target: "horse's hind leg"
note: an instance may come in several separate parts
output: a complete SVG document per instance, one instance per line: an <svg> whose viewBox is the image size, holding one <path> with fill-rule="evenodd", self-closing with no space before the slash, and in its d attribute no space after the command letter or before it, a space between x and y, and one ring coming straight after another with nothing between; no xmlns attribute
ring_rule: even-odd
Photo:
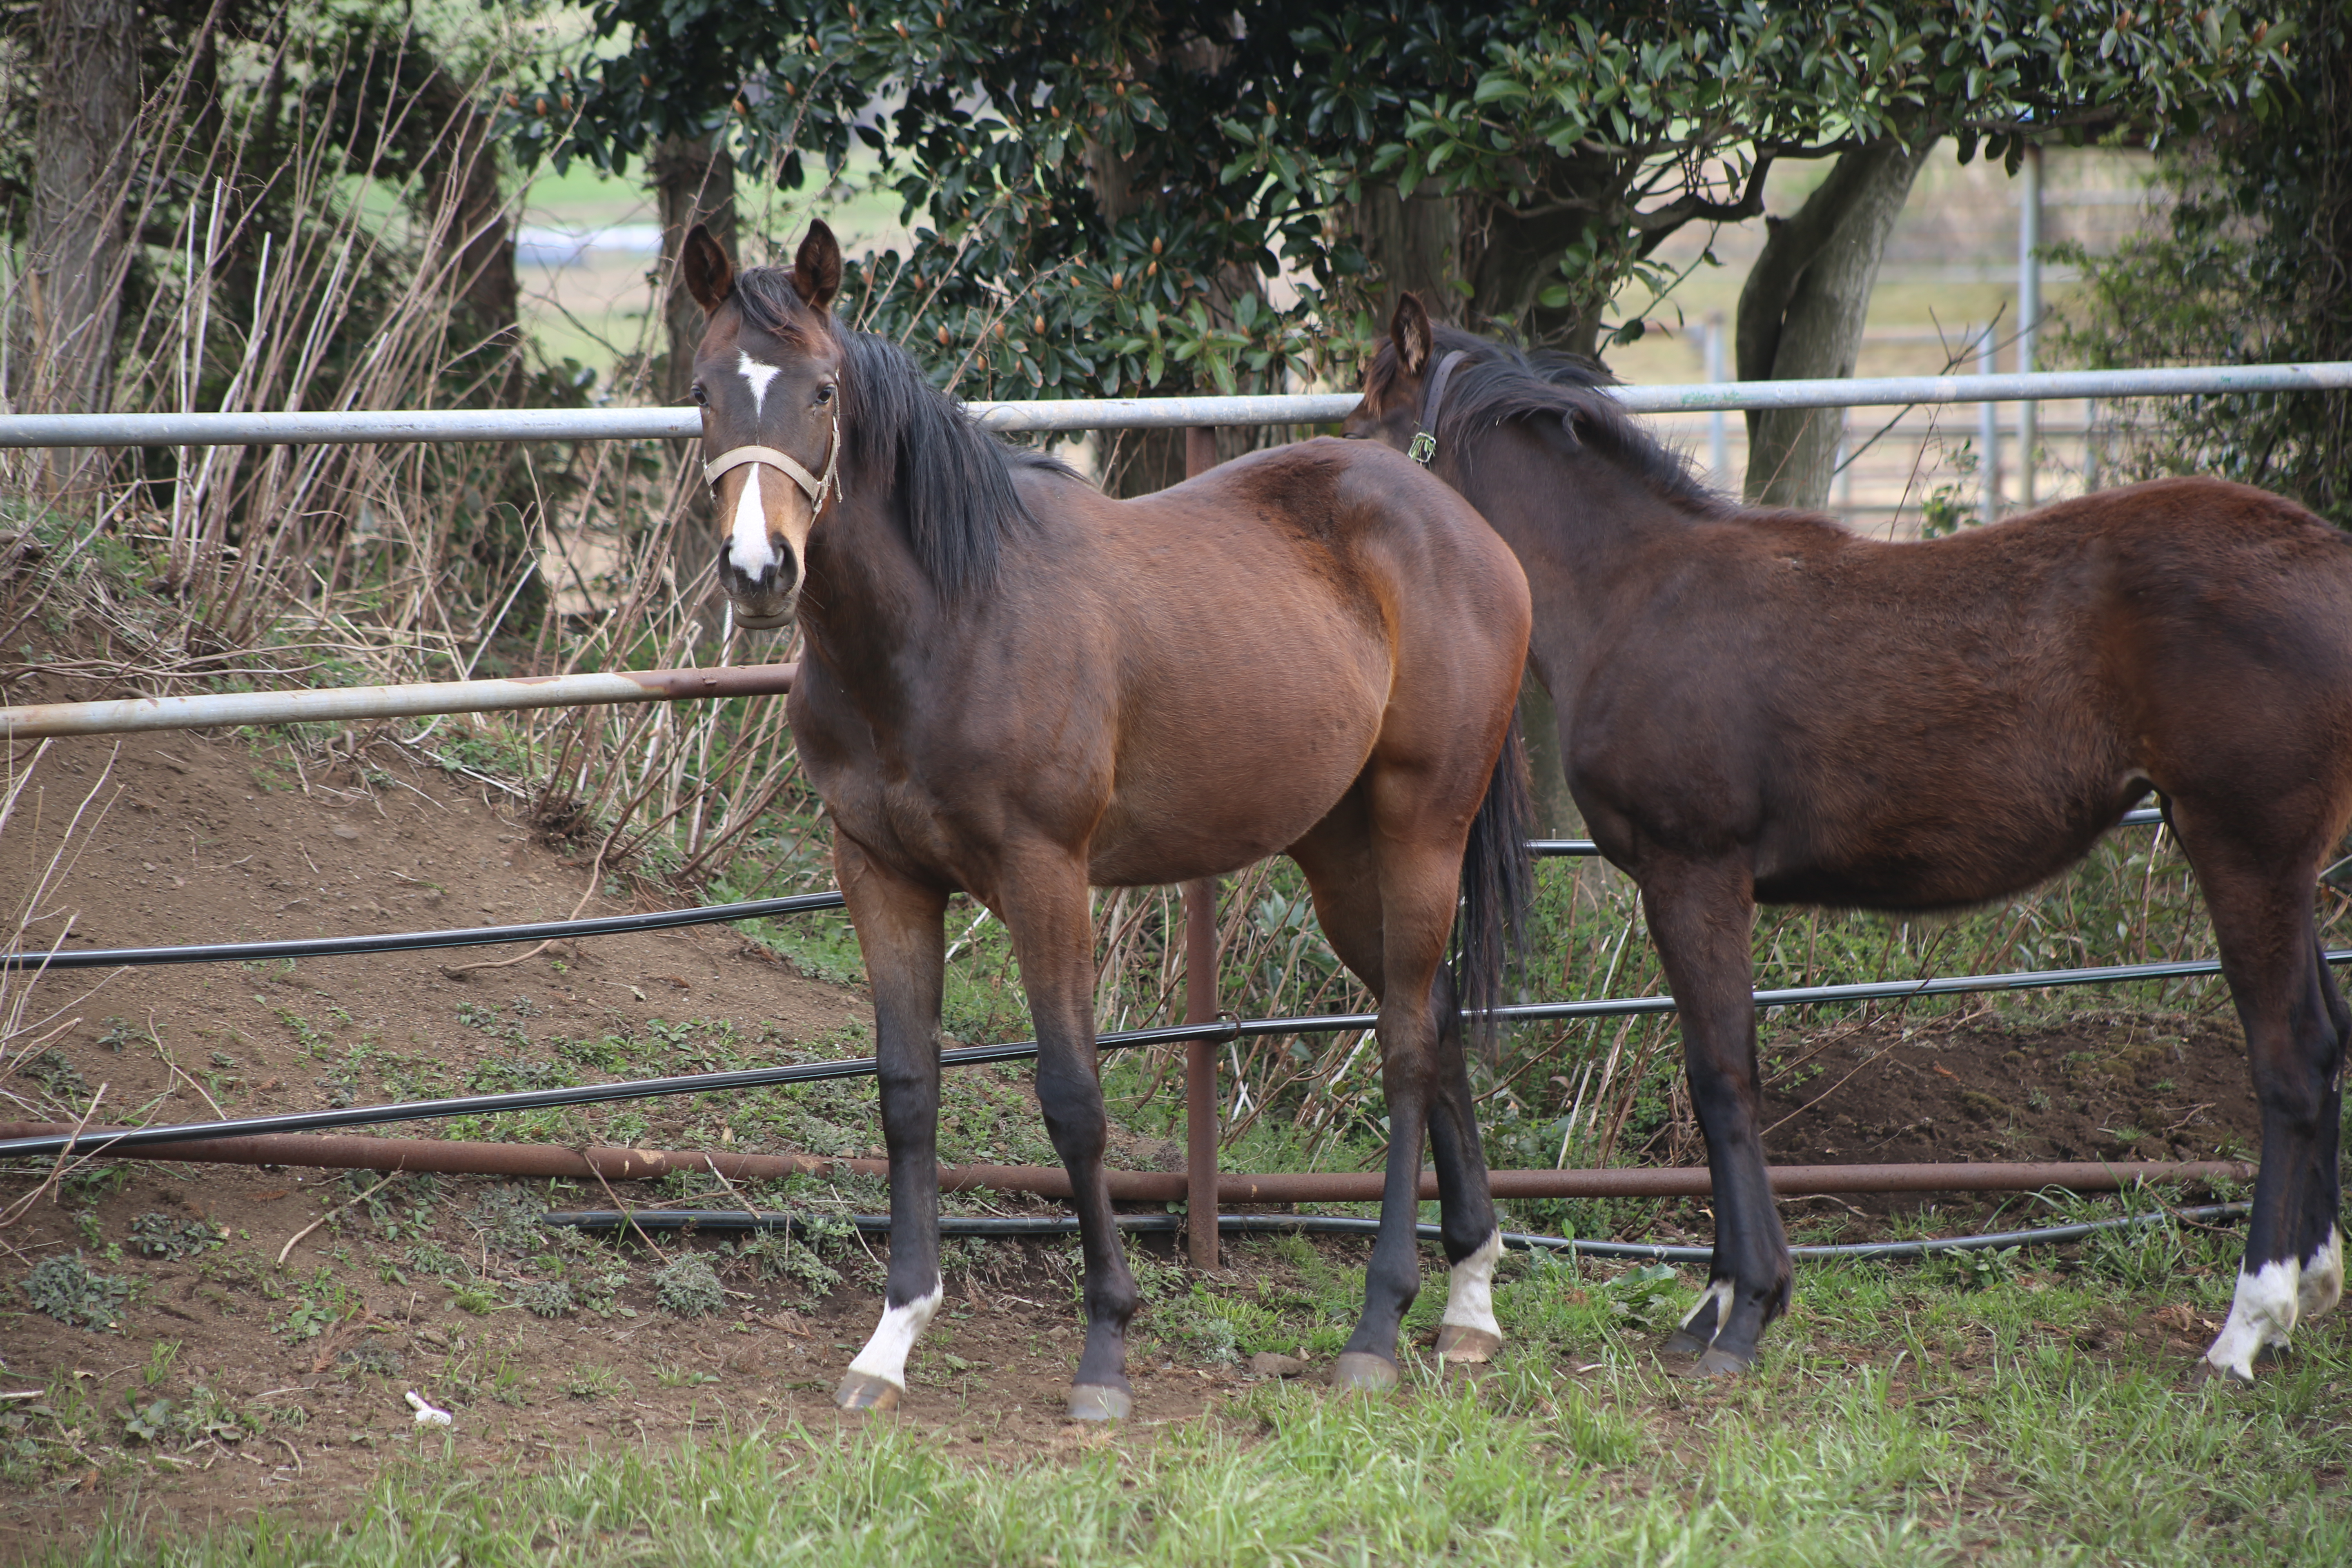
<svg viewBox="0 0 2352 1568"><path fill-rule="evenodd" d="M1442 1359L1450 1363L1478 1363L1489 1360L1504 1339L1492 1305L1492 1281L1504 1249L1492 1201L1490 1179L1476 1123L1475 1097L1468 1074L1465 1033L1452 976L1441 968L1433 990L1431 1015L1436 1043L1429 1135L1440 1195L1442 1238L1450 1268L1447 1306L1441 1319L1436 1348Z"/></svg>
<svg viewBox="0 0 2352 1568"><path fill-rule="evenodd" d="M1384 1092L1391 1118L1390 1181L1384 1193L1381 1239L1367 1275L1367 1305L1340 1372L1359 1385L1381 1386L1393 1380L1397 1330L1419 1287L1416 1216L1421 1138L1407 1144L1398 1109L1425 1118L1439 1184L1442 1242L1450 1268L1448 1304L1440 1328L1440 1353L1454 1361L1485 1361L1502 1342L1491 1302L1492 1276L1501 1250L1450 979L1435 968L1419 1030L1391 1028L1381 868L1370 848L1369 818L1360 792L1352 792L1314 832L1288 851L1307 874L1322 929L1337 954L1381 1001ZM1393 1202L1400 1164L1409 1168L1414 1191L1402 1205ZM1402 1232L1402 1248L1391 1242L1391 1229Z"/></svg>
<svg viewBox="0 0 2352 1568"><path fill-rule="evenodd" d="M2313 969L2336 1042L2333 1068L2326 1079L2299 1250L2305 1261L2299 1291L2299 1312L2303 1318L2317 1317L2336 1308L2344 1294L2344 1248L2340 1220L2341 1188L2340 1158L2344 1080L2347 1066L2352 1066L2352 1008L2347 1006L2326 960L2325 943L2314 936Z"/></svg>
<svg viewBox="0 0 2352 1568"><path fill-rule="evenodd" d="M2217 1372L2251 1382L2257 1356L2285 1346L2300 1318L2332 1307L2341 1291L2342 1263L2336 1160L2347 1022L2344 1005L2320 955L2302 855L2259 855L2217 829L2201 831L2198 815L2175 800L2171 811L2210 908L2222 964L2242 1027L2263 1129L2263 1144L2245 1251L2230 1315L2204 1359ZM2296 867L2296 876L2280 875L2279 861Z"/></svg>
<svg viewBox="0 0 2352 1568"><path fill-rule="evenodd" d="M835 854L838 879L866 959L876 1006L877 1073L884 1133L889 1160L891 1244L883 1316L868 1342L853 1361L835 1397L842 1408L893 1409L904 1394L907 1358L940 1303L936 1141L940 1083L938 1033L942 994L944 892L893 876L869 859L846 837L837 837Z"/></svg>

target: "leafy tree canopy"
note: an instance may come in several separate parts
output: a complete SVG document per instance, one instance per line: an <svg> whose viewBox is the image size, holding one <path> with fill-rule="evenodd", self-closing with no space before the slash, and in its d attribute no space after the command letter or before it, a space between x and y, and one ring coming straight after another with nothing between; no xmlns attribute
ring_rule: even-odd
<svg viewBox="0 0 2352 1568"><path fill-rule="evenodd" d="M929 215L909 253L881 256L849 279L845 307L878 330L916 335L942 375L1015 394L1111 395L1181 385L1263 389L1362 342L1374 276L1355 214L1383 185L1450 198L1494 263L1462 279L1470 317L1588 351L1640 328L1603 321L1610 300L1632 279L1665 289L1657 247L1680 227L1756 216L1775 160L1828 156L1877 139L1957 135L1962 154L2019 158L2028 139L2171 134L2222 105L2269 118L2292 29L2233 5L2044 0L1762 4L1403 4L1354 9L1284 0L1191 5L1110 0L587 0L601 47L514 100L508 129L525 157L586 158L616 172L667 134L713 141L792 190L842 174L855 141L874 148L912 217Z"/></svg>
<svg viewBox="0 0 2352 1568"><path fill-rule="evenodd" d="M2060 345L2074 360L2095 366L2352 360L2352 13L2337 0L2287 0L2301 25L2291 74L2278 97L2294 105L2293 113L2221 115L2169 150L2160 164L2161 184L2174 201L2164 222L2105 258L2062 246L2060 257L2083 268L2087 279ZM2292 494L2339 525L2352 529L2352 396L2338 391L2156 399L2121 408L2120 461L2126 478L2179 472L2219 475Z"/></svg>

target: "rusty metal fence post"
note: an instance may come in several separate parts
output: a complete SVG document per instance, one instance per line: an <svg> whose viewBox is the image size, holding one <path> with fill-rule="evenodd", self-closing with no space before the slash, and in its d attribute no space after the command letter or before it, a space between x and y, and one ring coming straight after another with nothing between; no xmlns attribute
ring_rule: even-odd
<svg viewBox="0 0 2352 1568"><path fill-rule="evenodd" d="M1195 1039L1186 1045L1188 1253L1194 1268L1215 1269L1221 1258L1217 1223L1220 1139L1216 1047L1214 1041ZM1186 1024L1213 1023L1217 1016L1216 880L1206 879L1186 883L1181 892L1186 921ZM1185 472L1189 479L1217 465L1213 427L1195 426L1185 429Z"/></svg>
<svg viewBox="0 0 2352 1568"><path fill-rule="evenodd" d="M1213 1040L1193 1039L1186 1045L1188 1251L1194 1267L1210 1270L1219 1267L1219 1232L1214 1217L1218 1212L1220 1144L1217 1046ZM1202 879L1183 884L1182 900L1186 920L1186 1024L1213 1023L1217 1016L1216 881Z"/></svg>

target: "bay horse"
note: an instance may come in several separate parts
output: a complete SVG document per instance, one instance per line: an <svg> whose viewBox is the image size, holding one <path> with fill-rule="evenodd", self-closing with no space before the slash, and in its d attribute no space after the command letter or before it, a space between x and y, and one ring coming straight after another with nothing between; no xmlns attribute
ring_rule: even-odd
<svg viewBox="0 0 2352 1568"><path fill-rule="evenodd" d="M1377 1032L1391 1130L1382 1211L1360 1319L1334 1373L1342 1387L1393 1385L1399 1320L1417 1291L1416 1188L1424 1141L1433 1147L1451 1278L1445 1352L1479 1360L1499 1341L1487 1294L1500 1245L1470 1100L1460 1005L1491 1005L1530 881L1524 843L1530 807L1512 721L1531 615L1523 574L1473 507L1407 459L1374 446L1328 438L1252 454L1154 496L1114 501L1048 456L1010 448L984 432L895 344L833 318L843 259L831 230L814 223L792 266L738 269L699 226L684 245L682 276L708 319L693 381L722 542L719 578L741 626L799 626L805 647L787 710L802 764L832 818L835 866L871 978L892 1212L885 1310L835 1395L843 1408L891 1408L904 1396L907 1356L940 1303L936 1137L945 910L963 891L1001 919L1013 944L1038 1041L1037 1097L1080 1218L1087 1331L1067 1406L1073 1419L1116 1419L1132 1410L1124 1335L1138 1303L1104 1177L1105 1110L1096 1064L1091 887L1168 884L1213 877L1281 852L1299 864L1331 945L1379 1000ZM1444 963L1458 901L1465 907L1456 965Z"/></svg>
<svg viewBox="0 0 2352 1568"><path fill-rule="evenodd" d="M1791 1268L1760 1144L1750 928L1758 901L1915 913L1961 909L2018 895L2076 863L2128 808L2155 793L2203 891L2246 1042L2263 1135L2249 1236L2231 1310L2204 1360L2213 1373L2251 1381L2255 1360L2342 1295L2338 1162L2342 1077L2352 1021L2317 941L2315 874L2352 816L2352 540L2287 500L2229 482L2177 478L2100 492L1929 542L1873 542L1815 514L1745 508L1708 489L1607 395L1603 372L1561 355L1527 354L1436 323L1410 294L1398 306L1348 432L1416 453L1484 513L1527 569L1537 611L1530 662L1556 704L1569 785L1601 852L1633 879L1682 1022L1687 1078L1712 1168L1716 1231L1708 1288L1662 1351L1694 1375L1732 1374L1753 1363L1759 1333L1789 1303Z"/></svg>

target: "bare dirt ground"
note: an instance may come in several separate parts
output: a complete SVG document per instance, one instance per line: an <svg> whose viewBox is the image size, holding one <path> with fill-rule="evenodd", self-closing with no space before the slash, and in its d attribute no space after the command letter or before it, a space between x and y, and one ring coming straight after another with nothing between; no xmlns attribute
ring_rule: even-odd
<svg viewBox="0 0 2352 1568"><path fill-rule="evenodd" d="M490 1469L517 1469L583 1450L803 1422L820 1438L835 1422L829 1392L878 1310L880 1242L837 1246L832 1289L718 1255L724 1304L690 1319L665 1310L647 1254L593 1308L544 1319L518 1305L529 1244L500 1237L499 1204L605 1207L607 1194L554 1183L520 1192L486 1178L412 1179L354 1208L368 1174L125 1162L44 1191L0 1237L0 1556L27 1555L133 1500L193 1525L259 1512L331 1517L394 1456L449 1443ZM723 927L594 941L466 977L446 972L517 949L58 974L40 983L28 1019L56 1011L43 1092L17 1076L0 1117L44 1120L102 1089L97 1116L197 1121L389 1098L509 1069L534 1034L671 1044L627 1063L630 1077L709 1066L711 1035L810 1055L856 1055L871 1014L859 994L807 980ZM174 734L52 746L0 849L0 909L21 908L79 809L82 825L27 937L84 947L239 940L566 918L583 903L589 868L535 840L495 787L369 752L372 782L231 740ZM2256 1142L2236 1029L2226 1018L2116 1015L2026 1027L1988 1020L1822 1026L1771 1103L1778 1162L2242 1156ZM919 1353L903 1420L982 1455L1085 1445L1060 1411L1078 1342L1071 1247L1060 1241L970 1245L955 1258L947 1307ZM1250 1380L1147 1312L1134 1365L1139 1425L1193 1420ZM33 1310L26 1280L43 1261L72 1254L131 1287L83 1328ZM645 1105L629 1141L659 1148L730 1136L726 1107L684 1100ZM1276 1279L1286 1267L1266 1247L1235 1248L1235 1288ZM1034 1115L1020 1072L982 1084L1012 1121ZM1164 1300L1190 1285L1157 1241L1138 1246ZM613 885L587 900L583 914L669 902ZM447 1432L415 1426L407 1390L455 1413ZM1166 1151L1119 1135L1121 1163L1153 1163ZM0 1178L0 1205L34 1192L33 1172ZM1333 1268L1360 1265L1360 1243L1321 1247ZM693 1195L637 1186L631 1203Z"/></svg>
<svg viewBox="0 0 2352 1568"><path fill-rule="evenodd" d="M1878 1163L1972 1161L2252 1160L2259 1146L2259 1119L2248 1078L2242 1036L2222 1000L2221 1015L2094 1011L2029 1025L1980 1015L1913 1021L1882 1016L1811 1031L1790 1056L1790 1068L1767 1097L1768 1153L1780 1163Z"/></svg>

